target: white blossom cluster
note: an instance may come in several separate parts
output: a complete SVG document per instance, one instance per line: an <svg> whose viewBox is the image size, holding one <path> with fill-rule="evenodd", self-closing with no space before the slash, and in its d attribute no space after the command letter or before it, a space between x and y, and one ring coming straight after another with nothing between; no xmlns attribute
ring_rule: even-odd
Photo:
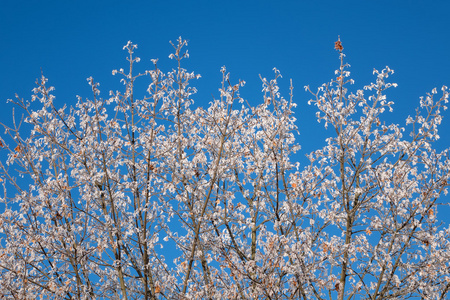
<svg viewBox="0 0 450 300"><path fill-rule="evenodd" d="M155 58L151 70L135 75L133 68L140 59L133 54L138 46L129 42L124 48L128 53L129 68L114 70L112 74L121 76L123 91L112 91L107 99L100 98L99 84L88 78L93 94L88 100L79 97L76 106L59 108L45 77L39 79L30 102L17 98L11 101L23 111L25 118L4 126L5 134L0 138L1 150L9 156L0 163L0 175L3 191L0 201L0 298L11 299L410 299L447 299L450 287L450 227L437 217L439 205L446 202L450 165L448 149L438 151L434 146L449 93L445 86L439 99L436 90L421 99L415 116L407 118L405 128L395 124L385 124L383 113L394 105L385 94L386 89L397 86L386 81L393 72L390 68L374 72L377 80L352 94L347 87L353 83L339 40L340 64L336 78L318 88L310 103L317 106L317 119L332 131L324 147L308 154L309 164L300 165L295 154L300 152L291 86L290 99L284 99L277 84L282 75L275 68L273 79L262 78L262 100L256 106L241 98L240 91L246 82L233 83L224 66L221 70L223 78L217 99L213 99L206 108L194 108L192 80L200 77L182 68L183 59L188 58L187 41L180 39L173 45L174 53L169 56L178 66L166 73L159 69ZM149 82L145 96L138 95L136 81Z"/></svg>

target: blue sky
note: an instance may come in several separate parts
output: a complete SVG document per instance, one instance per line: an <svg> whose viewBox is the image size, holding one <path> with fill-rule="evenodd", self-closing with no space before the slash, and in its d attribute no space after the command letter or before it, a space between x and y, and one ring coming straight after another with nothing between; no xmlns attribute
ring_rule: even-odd
<svg viewBox="0 0 450 300"><path fill-rule="evenodd" d="M129 40L139 45L137 54L142 58L141 68L150 67L150 58L160 58L160 66L166 70L173 66L167 57L171 50L169 40L175 41L179 35L189 40L190 59L185 67L203 76L197 83L199 92L195 99L197 105L206 105L218 91L221 76L220 67L225 65L230 72L232 80L244 79L248 84L242 91L244 97L256 103L261 99L259 75L270 77L274 66L280 70L284 78L281 85L287 98L289 78L293 79L303 149L310 151L315 149L311 139L322 130L320 125L310 126L315 120L315 108L307 105L310 96L302 89L306 84L315 87L332 78L334 69L338 67L338 53L332 48L339 34L358 89L371 81L373 68L381 69L388 65L396 71L392 80L400 86L387 94L396 104L391 118L401 124L406 116L413 113L419 98L434 87L450 84L450 58L449 54L450 34L450 1L263 1L203 1L15 1L2 1L0 13L0 63L2 70L0 78L1 119L7 121L10 117L11 106L4 103L16 93L25 98L29 98L36 79L42 71L56 89L56 105L74 104L76 95L90 97L90 91L85 79L90 76L101 83L102 95L107 98L109 89L120 89L118 78L111 75L112 69L126 66L125 54L121 47ZM442 128L441 135L444 139L450 135L450 131ZM450 127L446 116L443 127Z"/></svg>

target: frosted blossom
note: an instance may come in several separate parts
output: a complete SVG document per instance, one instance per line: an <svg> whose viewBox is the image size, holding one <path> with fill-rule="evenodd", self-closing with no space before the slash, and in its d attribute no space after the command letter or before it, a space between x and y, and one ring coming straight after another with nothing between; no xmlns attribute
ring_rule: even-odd
<svg viewBox="0 0 450 300"><path fill-rule="evenodd" d="M302 153L298 141L297 114L291 88L287 99L278 84L283 81L279 70L274 67L272 76L261 76L262 94L253 105L239 95L246 81L237 81L222 67L222 81L216 94L207 107L194 107L196 89L191 85L200 76L183 68L187 42L179 37L173 45L174 68L168 72L159 69L154 58L152 69L136 74L120 69L112 71L123 84L106 99L98 98L99 86L91 76L87 80L93 90L89 98L79 97L74 108L59 107L46 78L39 79L31 97L42 105L34 111L20 98L11 101L23 109L27 128L6 127L0 145L7 158L0 165L0 180L5 192L1 197L0 232L0 294L7 298L154 299L305 299L414 298L443 299L448 298L450 249L448 224L442 222L439 204L448 192L449 170L448 149L436 150L433 143L439 138L438 130L448 98L447 88L443 86L440 98L436 88L419 100L417 114L406 118L406 127L388 123L384 116L393 106L388 89L397 85L387 80L394 73L389 67L375 72L374 82L358 89L350 89L353 80L345 62L342 41L336 44L340 64L333 79L313 92L309 103L317 109L317 122L330 129L319 140L325 141L323 147L309 153ZM137 47L129 41L125 47L130 71L140 59L133 54Z"/></svg>

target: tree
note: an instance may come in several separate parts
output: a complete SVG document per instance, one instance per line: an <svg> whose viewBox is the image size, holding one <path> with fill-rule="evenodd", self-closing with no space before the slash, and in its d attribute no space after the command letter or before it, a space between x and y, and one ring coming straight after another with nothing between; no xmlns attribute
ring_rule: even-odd
<svg viewBox="0 0 450 300"><path fill-rule="evenodd" d="M277 82L281 75L276 68L273 80L262 78L263 96L260 104L253 106L239 96L243 81L233 83L224 67L220 98L212 100L207 108L193 108L192 96L197 91L189 84L198 76L182 68L182 60L189 56L184 50L187 42L179 38L170 57L178 64L172 72L162 73L154 59L152 69L138 75L132 71L139 60L134 54L137 46L129 42L124 48L128 53L129 70L113 70L122 77L124 92L111 92L108 99L99 98L99 84L89 77L92 94L90 100L79 97L75 107L58 107L45 77L39 78L30 102L17 97L12 102L22 110L24 117L4 126L6 131L1 143L2 151L9 156L0 166L3 188L0 223L0 296L12 299L260 299L446 299L450 285L450 250L448 225L436 218L441 196L447 194L450 162L447 149L438 152L434 146L449 93L445 86L439 98L435 89L421 100L416 115L406 119L406 128L384 122L382 114L393 105L384 92L395 84L386 82L393 70L374 71L376 81L353 93L347 90L352 83L340 40L334 45L340 56L340 65L335 78L312 93L318 121L331 129L325 146L307 155L309 163L302 166L296 160L296 152L300 151L291 89L288 100L282 97ZM150 81L145 96L137 96L135 85L140 76Z"/></svg>

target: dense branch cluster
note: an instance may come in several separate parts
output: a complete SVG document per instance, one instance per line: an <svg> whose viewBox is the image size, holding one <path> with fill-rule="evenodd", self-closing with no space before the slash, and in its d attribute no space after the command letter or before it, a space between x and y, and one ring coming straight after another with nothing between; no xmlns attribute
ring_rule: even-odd
<svg viewBox="0 0 450 300"><path fill-rule="evenodd" d="M448 149L438 151L434 146L449 93L445 86L439 98L436 90L421 99L416 115L407 118L405 128L395 124L385 124L383 113L394 105L385 95L386 89L396 85L387 81L393 70L374 71L376 81L355 92L347 90L352 83L340 40L335 44L341 62L335 78L317 89L310 102L317 107L317 119L331 132L325 146L307 155L310 163L300 166L295 155L300 151L291 89L288 100L282 97L278 85L280 74L276 68L273 79L262 78L262 99L256 107L240 97L240 90L246 82L232 83L225 68L219 96L205 108L194 108L192 97L196 91L190 83L199 76L184 69L181 62L187 57L186 42L179 38L170 57L177 65L171 72L163 73L153 59L153 69L137 74L133 69L139 58L134 55L137 46L129 42L124 48L128 53L129 69L112 71L122 77L123 91L111 92L108 99L100 98L99 84L89 77L92 95L89 99L79 98L75 106L58 108L46 78L39 79L30 103L18 97L13 101L25 116L5 126L0 147L6 158L0 162L0 176L3 186L0 207L0 298L17 299L371 299L446 299L450 285L450 261L449 226L437 218L438 206L446 201L450 165ZM135 85L138 78L148 82L147 95L137 95Z"/></svg>

